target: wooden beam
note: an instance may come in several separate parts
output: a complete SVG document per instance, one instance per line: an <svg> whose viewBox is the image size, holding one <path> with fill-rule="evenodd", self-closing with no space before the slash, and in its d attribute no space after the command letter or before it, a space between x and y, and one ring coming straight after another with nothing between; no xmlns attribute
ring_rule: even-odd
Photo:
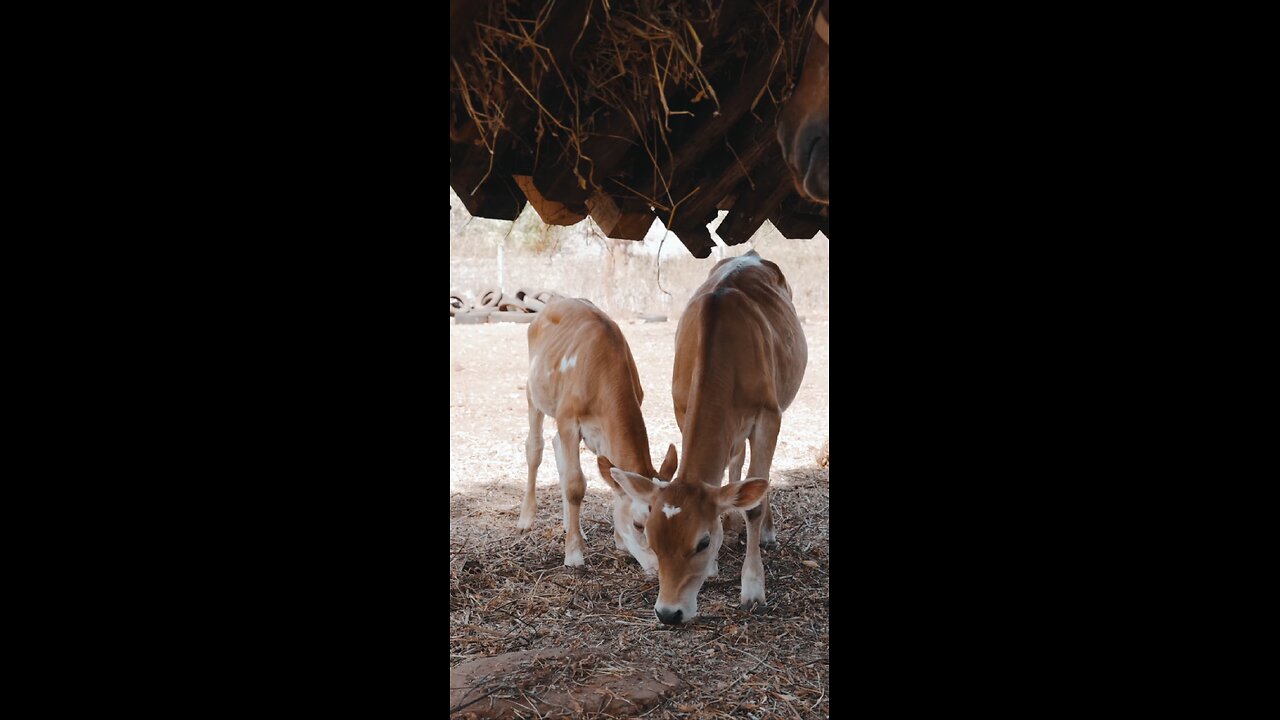
<svg viewBox="0 0 1280 720"><path fill-rule="evenodd" d="M678 210L677 215L683 214L692 217L715 217L717 210L729 210L734 201L731 196L740 184L750 188L755 179L754 169L778 147L772 123L762 126L755 123L753 118L746 118L739 124L752 123L727 139L734 151L727 148L719 159L722 166L715 170L713 181L700 188L697 194L689 198ZM742 147L734 145L735 139ZM684 227L683 223L676 228Z"/></svg>
<svg viewBox="0 0 1280 720"><path fill-rule="evenodd" d="M718 214L714 209L708 209L696 214L694 210L681 206L675 213L674 222L671 222L671 217L666 213L658 213L658 217L663 220L664 224L674 231L681 232L687 230L697 231L706 228L707 225L715 220Z"/></svg>
<svg viewBox="0 0 1280 720"><path fill-rule="evenodd" d="M467 143L454 143L450 142L450 183L460 197L470 193L484 180L489 180L496 174L490 170L490 156L487 149L482 145L478 146Z"/></svg>
<svg viewBox="0 0 1280 720"><path fill-rule="evenodd" d="M733 87L733 91L721 100L719 112L714 114L709 107L699 113L693 130L673 148L674 157L661 164L662 175L672 186L676 200L694 186L685 182L710 151L718 151L723 148L723 139L733 126L751 110L751 105L776 69L774 63L777 43L768 43L757 52L754 60L740 78L735 78L733 84L722 83L721 87ZM643 192L655 191L655 197L664 200L665 188L650 163L632 186ZM684 192L676 192L677 185Z"/></svg>
<svg viewBox="0 0 1280 720"><path fill-rule="evenodd" d="M784 237L791 239L811 239L820 230L822 218L817 214L821 209L821 205L804 200L796 193L786 198L768 218Z"/></svg>
<svg viewBox="0 0 1280 720"><path fill-rule="evenodd" d="M523 210L524 200L518 197L519 191L507 178L493 181L488 181L472 194L459 193L457 187L453 188L471 215L475 217L508 221L514 221Z"/></svg>
<svg viewBox="0 0 1280 720"><path fill-rule="evenodd" d="M793 211L776 211L769 219L784 237L791 239L812 239L821 228L822 218L818 216L803 214Z"/></svg>
<svg viewBox="0 0 1280 720"><path fill-rule="evenodd" d="M729 208L742 201L734 195L744 193L757 179L757 167L772 154L777 153L776 122L779 108L764 96L765 85L776 86L787 81L785 74L772 64L777 45L769 42L763 51L753 51L750 62L736 62L723 75L710 73L716 88L735 88L730 96L722 97L719 117L699 118L697 126L677 128L671 140L675 157L664 166L664 175L671 184L671 197L683 199L672 224L670 214L658 213L676 232L691 227L705 218L713 217L716 210ZM648 178L638 178L636 187L644 189L646 181L652 184L657 175L650 171ZM766 173L763 182L771 183L771 177ZM761 102L752 108L759 97Z"/></svg>
<svg viewBox="0 0 1280 720"><path fill-rule="evenodd" d="M766 162L762 164L763 172L759 173L755 181L755 189L739 190L739 196L732 209L717 229L717 234L727 245L736 245L751 239L767 219L788 195L795 193L795 189L780 152L776 146Z"/></svg>
<svg viewBox="0 0 1280 720"><path fill-rule="evenodd" d="M544 196L565 204L584 203L598 191L590 184L579 182L579 174L584 180L594 177L595 183L604 188L606 179L612 177L629 150L640 145L635 139L634 129L624 109L609 109L601 112L597 129L586 136L581 145L584 158L579 162L574 150L561 150L560 139L548 137L543 140L540 165L533 172L534 184ZM553 162L547 158L556 158Z"/></svg>
<svg viewBox="0 0 1280 720"><path fill-rule="evenodd" d="M532 177L527 175L513 175L513 179L543 221L550 225L571 226L585 219L587 213L579 213L561 203L544 198L534 185Z"/></svg>
<svg viewBox="0 0 1280 720"><path fill-rule="evenodd" d="M680 240L696 258L708 258L716 244L705 226L696 228L686 228L677 232L677 236Z"/></svg>
<svg viewBox="0 0 1280 720"><path fill-rule="evenodd" d="M490 178L472 193L472 186L460 186L451 181L451 187L462 201L470 214L474 217L503 220L515 220L523 210L525 199L518 186L507 177Z"/></svg>
<svg viewBox="0 0 1280 720"><path fill-rule="evenodd" d="M632 197L615 198L605 194L597 194L586 201L591 217L607 236L614 239L643 240L655 218L647 203Z"/></svg>

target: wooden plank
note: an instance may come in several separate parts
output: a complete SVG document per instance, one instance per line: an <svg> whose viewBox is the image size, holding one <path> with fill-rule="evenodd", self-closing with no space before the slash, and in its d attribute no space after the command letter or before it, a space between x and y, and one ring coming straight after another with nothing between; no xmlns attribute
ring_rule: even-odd
<svg viewBox="0 0 1280 720"><path fill-rule="evenodd" d="M493 155L481 140L477 131L472 142L450 142L450 182L455 188L464 187L469 191L483 180L520 174L522 163L518 161L520 153L512 151L517 139L510 133L504 131L498 134ZM531 166L531 161L523 164ZM461 133L465 138L466 130Z"/></svg>
<svg viewBox="0 0 1280 720"><path fill-rule="evenodd" d="M674 199L680 199L692 186L683 180L693 173L706 154L723 149L723 139L732 127L750 111L753 102L775 70L774 55L777 49L776 43L769 43L761 49L740 79L736 78L732 84L722 83L721 87L732 87L733 91L721 99L719 114L711 112L711 108L701 111L694 121L697 126L673 148L675 156L661 164L662 175L672 186ZM634 187L643 192L655 189L655 196L665 201L665 189L650 163L636 180ZM683 192L674 191L678 185ZM718 197L708 201L713 204Z"/></svg>
<svg viewBox="0 0 1280 720"><path fill-rule="evenodd" d="M677 236L688 249L693 256L700 259L709 257L715 245L708 230L704 227L698 228L686 228L677 232Z"/></svg>
<svg viewBox="0 0 1280 720"><path fill-rule="evenodd" d="M776 43L768 43L763 50L753 50L751 63L740 63L724 76L713 76L716 88L730 87L736 89L729 98L722 97L720 116L702 120L692 131L676 132L672 142L676 157L665 165L664 172L672 184L671 197L684 199L675 214L674 223L663 212L658 215L679 233L713 216L717 210L742 207L742 197L756 180L756 168L777 154L776 119L779 108L765 97L753 110L751 104L761 97L765 84L775 85L787 78L773 64ZM727 228L730 235L745 234L738 242L745 241L764 222L754 218L748 227L739 227L745 214ZM764 201L774 202L782 191L766 192L762 190L751 199L752 203ZM772 172L761 172L765 184L772 184Z"/></svg>
<svg viewBox="0 0 1280 720"><path fill-rule="evenodd" d="M586 157L580 163L574 151L568 150L561 156L561 139L544 138L539 166L533 172L534 184L544 196L570 206L584 202L598 192L589 184L581 185L578 178L579 173L584 179L593 178L603 188L607 179L614 175L619 164L631 149L638 146L633 127L622 109L611 109L600 112L598 129L588 134L582 143L582 154ZM557 158L551 162L547 158Z"/></svg>
<svg viewBox="0 0 1280 720"><path fill-rule="evenodd" d="M550 225L571 226L585 219L587 213L579 213L561 203L544 198L534 185L532 177L527 175L514 175L513 179L543 221Z"/></svg>
<svg viewBox="0 0 1280 720"><path fill-rule="evenodd" d="M820 205L803 200L798 194L787 197L768 218L784 237L791 239L812 239L820 229L822 218L815 213L821 210Z"/></svg>
<svg viewBox="0 0 1280 720"><path fill-rule="evenodd" d="M586 201L591 217L607 236L614 239L643 240L655 218L648 205L639 199L629 197L617 198L604 194L597 194Z"/></svg>
<svg viewBox="0 0 1280 720"><path fill-rule="evenodd" d="M503 220L515 220L523 209L525 202L525 198L517 185L507 177L496 177L488 180L472 193L470 186L461 186L451 181L451 187L462 201L470 214L474 217Z"/></svg>
<svg viewBox="0 0 1280 720"><path fill-rule="evenodd" d="M717 210L729 210L734 201L733 196L736 187L743 183L749 189L755 177L750 173L778 147L773 124L762 125L755 123L754 118L745 118L740 124L741 130L734 133L729 142L741 138L741 148L735 147L731 153L727 147L719 160L722 166L715 173L711 182L702 188L679 208L677 214L686 213L693 217L715 217ZM687 226L682 222L676 229Z"/></svg>
<svg viewBox="0 0 1280 720"><path fill-rule="evenodd" d="M470 143L456 143L450 142L450 184L460 196L466 193L470 193L488 175L492 175L489 171L489 155L487 149L482 145L474 145Z"/></svg>
<svg viewBox="0 0 1280 720"><path fill-rule="evenodd" d="M769 219L784 237L788 239L812 239L820 229L822 224L822 217L804 214L794 211L776 211Z"/></svg>
<svg viewBox="0 0 1280 720"><path fill-rule="evenodd" d="M786 197L796 192L780 151L775 144L774 151L769 156L769 160L761 166L762 170L755 179L755 188L740 192L738 200L717 230L719 236L727 245L735 245L749 240Z"/></svg>
<svg viewBox="0 0 1280 720"><path fill-rule="evenodd" d="M705 230L707 225L715 221L719 214L713 209L708 209L696 215L694 211L681 206L675 213L674 222L668 222L672 219L665 213L658 213L658 217L663 220L664 224L673 231L679 233L690 231L700 234L700 230Z"/></svg>

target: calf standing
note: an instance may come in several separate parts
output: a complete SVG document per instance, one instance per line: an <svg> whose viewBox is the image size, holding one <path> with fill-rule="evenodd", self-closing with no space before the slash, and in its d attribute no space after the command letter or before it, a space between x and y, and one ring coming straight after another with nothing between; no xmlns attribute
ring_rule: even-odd
<svg viewBox="0 0 1280 720"><path fill-rule="evenodd" d="M530 361L529 380L527 384L529 431L527 442L528 485L517 527L524 532L531 529L536 512L535 484L543 449L542 429L544 416L552 416L558 425L553 447L561 483L566 540L564 565L582 566L584 549L579 516L586 485L579 459L580 442L597 455L601 474L614 490L614 537L617 548L628 550L648 573L656 571L657 562L645 538L643 525L648 515L648 506L629 497L610 476L608 469L615 467L650 478L671 478L678 464L674 445L670 446L661 472L652 469L647 432L641 409L643 393L631 351L617 324L588 300L563 298L547 305L530 325L528 333Z"/></svg>
<svg viewBox="0 0 1280 720"><path fill-rule="evenodd" d="M657 558L660 588L655 611L662 622L672 625L687 621L697 614L697 594L706 577L717 574L717 554L724 536L719 516L725 512L747 511L747 546L741 578L741 605L749 610L766 600L759 542L773 543L774 533L767 497L768 477L783 412L796 397L807 363L807 344L793 305L791 289L778 266L753 252L717 263L682 315L677 331L672 391L677 422L682 432L683 465L670 485L625 470L613 470L613 477L635 502L654 508L646 522L647 538ZM748 440L751 452L747 481L740 480ZM720 486L727 467L730 483Z"/></svg>

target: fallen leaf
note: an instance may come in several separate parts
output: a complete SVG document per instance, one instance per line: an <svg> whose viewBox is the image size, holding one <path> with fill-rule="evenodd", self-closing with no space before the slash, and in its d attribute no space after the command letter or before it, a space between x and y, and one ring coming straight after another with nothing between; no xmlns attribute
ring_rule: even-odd
<svg viewBox="0 0 1280 720"><path fill-rule="evenodd" d="M805 560L801 562L804 565L811 568L817 568L819 564L815 561L811 560Z"/></svg>

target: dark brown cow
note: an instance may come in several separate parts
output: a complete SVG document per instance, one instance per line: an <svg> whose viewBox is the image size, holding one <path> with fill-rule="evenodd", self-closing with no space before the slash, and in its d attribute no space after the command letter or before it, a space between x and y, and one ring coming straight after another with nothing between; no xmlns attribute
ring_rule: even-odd
<svg viewBox="0 0 1280 720"><path fill-rule="evenodd" d="M800 193L813 201L829 205L829 0L824 0L814 19L814 28L801 76L796 88L782 112L778 124L778 136L784 158Z"/></svg>

